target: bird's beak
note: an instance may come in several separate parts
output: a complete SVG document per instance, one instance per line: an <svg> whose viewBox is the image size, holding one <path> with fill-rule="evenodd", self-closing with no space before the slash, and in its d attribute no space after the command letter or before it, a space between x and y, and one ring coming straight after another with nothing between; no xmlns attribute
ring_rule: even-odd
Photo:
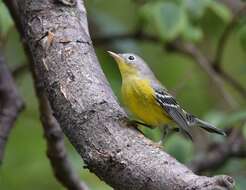
<svg viewBox="0 0 246 190"><path fill-rule="evenodd" d="M115 62L120 63L124 62L124 59L118 54L111 51L106 51L117 61Z"/></svg>

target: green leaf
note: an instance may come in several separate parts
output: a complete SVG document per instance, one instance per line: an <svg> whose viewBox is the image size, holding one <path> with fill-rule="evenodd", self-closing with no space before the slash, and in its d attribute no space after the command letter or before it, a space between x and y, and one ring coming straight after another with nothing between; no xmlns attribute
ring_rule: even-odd
<svg viewBox="0 0 246 190"><path fill-rule="evenodd" d="M182 32L185 28L187 22L187 18L185 10L183 6L170 2L154 2L156 3L151 3L147 4L142 8L141 13L144 19L152 29L152 31L158 35L163 41L170 41L178 37Z"/></svg>
<svg viewBox="0 0 246 190"><path fill-rule="evenodd" d="M244 25L240 28L239 33L240 43L244 51L246 51L246 25Z"/></svg>
<svg viewBox="0 0 246 190"><path fill-rule="evenodd" d="M226 6L222 4L212 0L212 1L210 0L208 6L208 8L212 10L215 14L225 22L231 21L230 20L232 16L231 12L230 11Z"/></svg>
<svg viewBox="0 0 246 190"><path fill-rule="evenodd" d="M167 3L162 3L158 6L157 6L155 11L154 14L154 21L156 25L157 31L161 39L165 40L170 41L176 38L182 31L185 27L186 23L186 14L184 8L173 3Z"/></svg>
<svg viewBox="0 0 246 190"><path fill-rule="evenodd" d="M210 2L210 0L184 0L185 6L186 7L188 11L191 16L191 18L195 18L198 19L202 17L204 13L205 9L206 9Z"/></svg>
<svg viewBox="0 0 246 190"><path fill-rule="evenodd" d="M187 25L182 34L182 37L183 39L188 41L197 42L202 39L203 35L203 33L201 29L201 28L194 26L190 24L187 24Z"/></svg>

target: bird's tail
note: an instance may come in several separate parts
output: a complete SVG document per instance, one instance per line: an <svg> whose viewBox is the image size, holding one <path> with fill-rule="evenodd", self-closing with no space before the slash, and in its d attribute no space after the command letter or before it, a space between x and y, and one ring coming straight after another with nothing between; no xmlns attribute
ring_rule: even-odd
<svg viewBox="0 0 246 190"><path fill-rule="evenodd" d="M195 121L196 125L202 128L207 131L212 133L216 133L221 135L226 136L226 133L222 130L218 128L217 128L211 124L207 122L201 120L197 118L195 118Z"/></svg>

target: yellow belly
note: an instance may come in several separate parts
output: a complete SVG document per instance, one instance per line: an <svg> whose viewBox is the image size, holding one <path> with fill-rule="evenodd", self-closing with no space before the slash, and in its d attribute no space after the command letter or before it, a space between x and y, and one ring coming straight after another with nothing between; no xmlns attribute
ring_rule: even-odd
<svg viewBox="0 0 246 190"><path fill-rule="evenodd" d="M154 127L158 127L168 123L170 122L170 118L169 118L164 110L159 106L154 97L154 91L150 86L150 82L147 80L141 80L137 78L132 78L127 81L123 81L122 86L122 95L124 103L131 112L139 119L145 123Z"/></svg>

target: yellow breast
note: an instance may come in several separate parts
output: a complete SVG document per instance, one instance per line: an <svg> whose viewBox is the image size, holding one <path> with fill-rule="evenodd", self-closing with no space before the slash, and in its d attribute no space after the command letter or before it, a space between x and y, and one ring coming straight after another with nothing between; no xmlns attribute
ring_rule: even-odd
<svg viewBox="0 0 246 190"><path fill-rule="evenodd" d="M146 80L140 79L137 77L131 77L129 78L124 80L122 84L122 95L124 103L131 112L139 119L145 123L154 127L158 127L168 123L170 122L170 118L169 118L164 110L159 106L154 97L154 90L150 85L150 81Z"/></svg>

